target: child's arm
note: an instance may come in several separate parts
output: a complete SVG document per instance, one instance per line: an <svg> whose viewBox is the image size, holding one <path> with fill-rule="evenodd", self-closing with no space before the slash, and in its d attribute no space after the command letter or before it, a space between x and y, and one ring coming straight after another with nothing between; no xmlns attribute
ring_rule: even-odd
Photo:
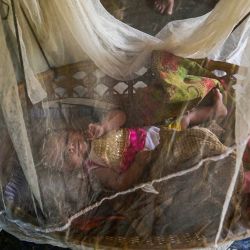
<svg viewBox="0 0 250 250"><path fill-rule="evenodd" d="M126 115L123 111L119 110L113 110L112 112L111 110L103 120L101 123L101 124L107 132L109 131L118 129L123 126L126 121Z"/></svg>
<svg viewBox="0 0 250 250"><path fill-rule="evenodd" d="M99 137L112 130L114 130L118 129L123 126L126 121L126 116L124 112L120 110L111 110L102 121L101 123L93 123L89 124L89 131L88 129L89 135L89 139L95 139Z"/></svg>
<svg viewBox="0 0 250 250"><path fill-rule="evenodd" d="M149 162L151 158L151 155L149 151L143 151L145 152L141 152L137 155L135 160L128 170L122 173L119 173L115 171L111 168L106 167L102 168L97 168L92 170L104 187L111 189L115 191L122 191L127 189L133 186L138 180L141 176L145 167Z"/></svg>

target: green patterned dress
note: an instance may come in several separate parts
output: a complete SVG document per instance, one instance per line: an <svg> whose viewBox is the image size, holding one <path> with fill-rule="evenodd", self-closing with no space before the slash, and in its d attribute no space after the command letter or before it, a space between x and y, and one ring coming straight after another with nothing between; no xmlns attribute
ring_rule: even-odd
<svg viewBox="0 0 250 250"><path fill-rule="evenodd" d="M147 86L149 87L137 89L136 93L134 94L132 104L127 111L128 117L128 125L133 124L133 126L142 126L162 123L167 120L174 120L179 117L187 111L190 110L199 104L203 99L213 88L221 86L219 81L214 74L202 67L194 61L177 56L165 51L154 51L152 57L152 72L154 76L153 82Z"/></svg>

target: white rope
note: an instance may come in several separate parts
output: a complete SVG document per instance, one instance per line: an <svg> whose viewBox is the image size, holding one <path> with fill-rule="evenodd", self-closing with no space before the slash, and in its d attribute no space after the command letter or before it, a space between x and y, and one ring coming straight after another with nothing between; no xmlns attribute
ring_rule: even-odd
<svg viewBox="0 0 250 250"><path fill-rule="evenodd" d="M227 149L227 151L223 154L203 159L197 164L191 168L187 170L180 171L176 173L157 179L153 180L153 181L141 184L136 186L136 187L129 189L125 191L119 192L113 195L106 197L105 197L99 201L85 208L69 218L67 223L64 225L60 227L48 228L40 228L36 227L35 230L36 231L44 233L48 233L59 232L67 230L71 225L74 220L81 216L98 207L102 205L105 201L112 200L120 196L123 196L148 187L148 186L152 186L157 183L160 183L164 181L167 181L174 178L180 177L184 175L198 170L201 166L207 162L212 161L216 162L217 161L221 160L229 156L235 149L235 147L232 147Z"/></svg>
<svg viewBox="0 0 250 250"><path fill-rule="evenodd" d="M249 105L250 87L249 83L244 80L242 81L238 81L238 83L235 87L236 93L236 125L235 134L237 146L237 157L236 161L235 170L233 177L227 192L225 202L224 202L218 230L216 235L215 244L216 246L220 239L221 234L224 222L226 215L237 180L238 173L242 164L242 157L246 144L250 137L250 124L249 126L250 114ZM247 72L246 79L249 79L250 72Z"/></svg>

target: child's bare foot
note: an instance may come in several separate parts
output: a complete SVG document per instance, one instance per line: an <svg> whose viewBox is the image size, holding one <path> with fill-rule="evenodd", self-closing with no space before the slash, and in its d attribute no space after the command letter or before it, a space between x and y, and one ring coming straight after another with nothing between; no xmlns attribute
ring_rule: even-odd
<svg viewBox="0 0 250 250"><path fill-rule="evenodd" d="M172 15L174 6L174 1L176 0L152 0L154 1L154 5L157 11L158 11L162 14L165 14L163 13L167 12L167 14Z"/></svg>
<svg viewBox="0 0 250 250"><path fill-rule="evenodd" d="M223 96L219 90L220 89L216 89L212 90L214 91L214 98L213 113L213 117L211 118L215 119L225 117L227 114L227 109L223 102Z"/></svg>
<svg viewBox="0 0 250 250"><path fill-rule="evenodd" d="M183 116L180 121L181 129L185 129L191 126L200 124L208 120L212 119L216 119L224 117L227 115L227 109L223 102L223 97L221 93L218 89L214 89L214 102L213 106L203 107L199 107L194 109L188 113Z"/></svg>

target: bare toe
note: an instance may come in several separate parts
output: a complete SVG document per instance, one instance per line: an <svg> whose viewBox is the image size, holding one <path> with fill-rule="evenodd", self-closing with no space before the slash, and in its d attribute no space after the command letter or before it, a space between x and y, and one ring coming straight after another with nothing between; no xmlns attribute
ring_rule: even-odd
<svg viewBox="0 0 250 250"><path fill-rule="evenodd" d="M167 5L165 3L164 4L162 0L155 0L154 3L154 5L157 11L161 14L162 14L166 11Z"/></svg>
<svg viewBox="0 0 250 250"><path fill-rule="evenodd" d="M213 90L214 94L214 101L215 103L219 101L222 102L223 102L223 96L219 89L217 89L217 88Z"/></svg>
<svg viewBox="0 0 250 250"><path fill-rule="evenodd" d="M168 6L167 13L170 15L172 15L174 6L174 0L168 0Z"/></svg>
<svg viewBox="0 0 250 250"><path fill-rule="evenodd" d="M223 96L221 92L220 93L219 89L215 89L214 92L214 118L216 118L225 117L227 114L227 109L223 102Z"/></svg>

